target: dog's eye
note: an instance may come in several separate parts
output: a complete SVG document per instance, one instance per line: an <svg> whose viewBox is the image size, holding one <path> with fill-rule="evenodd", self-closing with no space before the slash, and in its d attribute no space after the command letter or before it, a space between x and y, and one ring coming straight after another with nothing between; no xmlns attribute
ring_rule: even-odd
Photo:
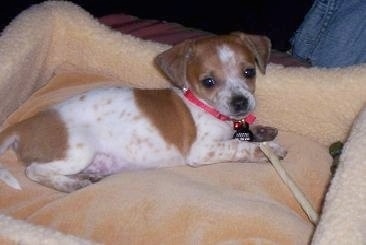
<svg viewBox="0 0 366 245"><path fill-rule="evenodd" d="M246 79L250 79L255 77L256 75L256 70L253 68L247 68L249 69L245 69L244 72L244 76Z"/></svg>
<svg viewBox="0 0 366 245"><path fill-rule="evenodd" d="M201 81L204 87L205 86L206 88L210 88L214 86L215 86L216 82L214 79L210 78L205 78L207 79L204 79Z"/></svg>

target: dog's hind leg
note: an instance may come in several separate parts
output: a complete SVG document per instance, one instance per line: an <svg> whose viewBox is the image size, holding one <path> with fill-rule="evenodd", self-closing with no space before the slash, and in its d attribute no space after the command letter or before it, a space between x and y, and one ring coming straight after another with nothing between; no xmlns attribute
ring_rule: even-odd
<svg viewBox="0 0 366 245"><path fill-rule="evenodd" d="M72 176L60 175L59 174L41 175L40 172L45 172L44 170L40 171L40 167L44 164L40 165L36 164L33 164L26 168L26 175L31 179L37 182L42 185L64 192L71 192L80 189L89 185L93 183L89 180L85 179L79 179Z"/></svg>
<svg viewBox="0 0 366 245"><path fill-rule="evenodd" d="M92 161L95 154L93 148L89 145L83 144L83 148L74 149L70 149L65 160L59 160L46 163L40 163L34 162L29 165L26 169L26 173L27 177L45 186L50 187L63 192L71 192L87 186L93 183L92 181L84 178L79 177L77 174L87 167Z"/></svg>

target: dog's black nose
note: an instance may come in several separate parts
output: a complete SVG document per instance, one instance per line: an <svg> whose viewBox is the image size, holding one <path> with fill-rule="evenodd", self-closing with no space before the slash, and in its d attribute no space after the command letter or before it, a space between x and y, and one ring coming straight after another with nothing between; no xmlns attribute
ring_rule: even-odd
<svg viewBox="0 0 366 245"><path fill-rule="evenodd" d="M232 111L235 113L238 113L246 111L248 108L248 99L246 97L239 95L235 96L233 96L230 104L231 104Z"/></svg>

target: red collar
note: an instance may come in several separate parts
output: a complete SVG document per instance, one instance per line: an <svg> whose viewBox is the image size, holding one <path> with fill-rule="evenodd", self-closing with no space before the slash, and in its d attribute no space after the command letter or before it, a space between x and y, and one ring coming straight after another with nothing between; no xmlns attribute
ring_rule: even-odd
<svg viewBox="0 0 366 245"><path fill-rule="evenodd" d="M256 117L252 114L247 115L246 117L240 120L234 119L222 114L217 110L215 108L211 107L200 100L193 94L191 90L187 89L183 89L184 96L192 103L196 105L208 113L222 121L233 121L235 130L238 125L236 124L242 123L240 124L246 123L251 124L255 121Z"/></svg>

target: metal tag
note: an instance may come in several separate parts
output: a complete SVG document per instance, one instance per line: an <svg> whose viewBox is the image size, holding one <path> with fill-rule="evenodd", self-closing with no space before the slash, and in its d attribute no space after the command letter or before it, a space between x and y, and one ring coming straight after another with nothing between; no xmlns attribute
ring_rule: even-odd
<svg viewBox="0 0 366 245"><path fill-rule="evenodd" d="M238 131L234 133L233 138L236 139L243 141L252 141L252 133L250 131L246 131L242 132Z"/></svg>
<svg viewBox="0 0 366 245"><path fill-rule="evenodd" d="M252 141L253 139L253 133L249 130L249 126L246 122L239 127L235 127L235 131L236 130L233 136L233 139L237 139L243 141Z"/></svg>

